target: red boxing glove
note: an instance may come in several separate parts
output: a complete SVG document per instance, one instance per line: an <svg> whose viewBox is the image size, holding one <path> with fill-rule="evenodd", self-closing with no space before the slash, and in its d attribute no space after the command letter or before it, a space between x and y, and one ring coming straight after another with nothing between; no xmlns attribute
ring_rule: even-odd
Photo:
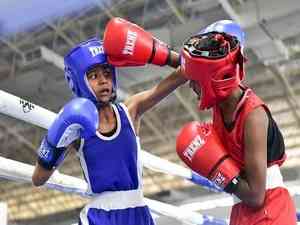
<svg viewBox="0 0 300 225"><path fill-rule="evenodd" d="M229 193L233 193L237 186L240 171L238 167L226 151L211 124L200 124L199 122L195 121L187 124L181 129L177 137L176 150L178 155L185 163L189 168L212 181L217 185Z"/></svg>
<svg viewBox="0 0 300 225"><path fill-rule="evenodd" d="M105 52L107 53L108 57L108 62L115 66L136 66L145 65L146 63L150 63L162 66L167 64L170 60L170 51L167 45L155 38L150 34L137 25L120 18L113 18L107 23L104 33L104 40L103 38Z"/></svg>

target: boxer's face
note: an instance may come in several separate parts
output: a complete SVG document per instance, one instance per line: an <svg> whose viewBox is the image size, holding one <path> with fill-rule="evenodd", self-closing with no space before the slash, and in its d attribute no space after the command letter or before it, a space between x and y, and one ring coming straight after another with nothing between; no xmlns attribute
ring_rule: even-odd
<svg viewBox="0 0 300 225"><path fill-rule="evenodd" d="M199 85L196 81L190 80L189 85L192 90L196 93L198 101L201 97L201 87Z"/></svg>
<svg viewBox="0 0 300 225"><path fill-rule="evenodd" d="M87 74L87 79L96 96L98 100L104 103L108 103L110 101L112 94L113 84L112 80L113 74L111 67L107 65L98 65L89 70Z"/></svg>

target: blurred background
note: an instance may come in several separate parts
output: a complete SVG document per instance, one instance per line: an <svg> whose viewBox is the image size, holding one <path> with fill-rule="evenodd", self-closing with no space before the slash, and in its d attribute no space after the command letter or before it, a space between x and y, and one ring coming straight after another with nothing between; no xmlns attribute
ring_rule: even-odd
<svg viewBox="0 0 300 225"><path fill-rule="evenodd" d="M0 6L0 88L34 103L56 112L72 97L64 79L63 66L63 55L77 43L95 36L101 39L106 23L113 17L122 17L143 27L175 49L180 51L183 41L191 35L196 33L210 23L223 19L232 19L239 23L246 32L246 55L248 59L246 84L253 88L256 92L269 106L284 135L288 160L281 169L287 185L298 185L300 160L300 113L299 109L300 77L300 0L132 0L128 1L122 0L67 0L63 1L53 0L29 0L25 1L9 0L1 0ZM78 214L87 200L78 196L41 188L35 188L30 184L0 179L0 212L0 218L8 217L8 224L28 225L41 224L52 224L69 225L76 222ZM141 132L142 148L158 156L182 165L175 152L175 138L180 127L186 122L194 120L210 121L210 112L198 112L196 98L186 85L178 89L157 107L143 117ZM189 182L176 177L144 169L144 190L147 197L176 205L187 204L226 197L221 194L213 194ZM35 163L37 149L45 130L0 114L0 156L30 164ZM118 78L119 98L150 88L170 72L170 68L148 65L144 67L120 69ZM82 178L81 168L75 154L70 154L60 169L63 173ZM199 212L228 219L229 208L225 205L213 209L204 206L196 208ZM157 220L157 225L178 224L182 223L161 215ZM300 208L299 199L295 196L296 205Z"/></svg>

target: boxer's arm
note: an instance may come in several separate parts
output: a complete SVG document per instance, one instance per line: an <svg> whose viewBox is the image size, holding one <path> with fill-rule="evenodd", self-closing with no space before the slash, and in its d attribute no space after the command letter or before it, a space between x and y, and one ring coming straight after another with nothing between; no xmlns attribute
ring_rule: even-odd
<svg viewBox="0 0 300 225"><path fill-rule="evenodd" d="M267 156L267 142L268 122L268 118L263 108L260 107L250 113L246 120L244 134L245 154L244 158L245 162L245 178L241 179L238 185L237 191L234 194L238 197L245 203L250 206L255 207L261 207L264 203L266 183Z"/></svg>
<svg viewBox="0 0 300 225"><path fill-rule="evenodd" d="M55 169L50 170L44 169L37 161L36 163L33 175L32 176L32 182L34 186L40 186L46 183L53 173L54 173Z"/></svg>
<svg viewBox="0 0 300 225"><path fill-rule="evenodd" d="M160 102L161 100L167 96L179 86L183 84L188 80L182 75L180 67L178 67L178 68L152 88L148 90L139 93L132 96L126 101L125 100L125 104L128 108L130 113L133 120L138 120L141 116L144 113Z"/></svg>
<svg viewBox="0 0 300 225"><path fill-rule="evenodd" d="M45 184L55 171L55 169L51 169L51 170L46 169L42 166L40 165L38 161L37 160L35 167L32 177L32 182L34 186L40 186L44 184ZM71 151L73 149L77 148L77 141L74 141L67 149L67 153Z"/></svg>

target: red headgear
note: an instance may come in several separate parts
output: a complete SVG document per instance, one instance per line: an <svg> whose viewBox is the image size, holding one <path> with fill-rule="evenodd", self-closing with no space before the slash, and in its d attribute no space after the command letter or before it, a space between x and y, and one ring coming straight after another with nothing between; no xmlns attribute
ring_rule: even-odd
<svg viewBox="0 0 300 225"><path fill-rule="evenodd" d="M243 66L244 62L244 58L242 54L242 47L239 38L224 32L213 31L207 33L199 34L190 38L184 43L184 47L182 53L182 66L187 78L197 82L201 88L201 100L199 103L199 107L201 110L208 109L219 102L223 100L230 95L235 88L239 86L244 76L244 70Z"/></svg>

